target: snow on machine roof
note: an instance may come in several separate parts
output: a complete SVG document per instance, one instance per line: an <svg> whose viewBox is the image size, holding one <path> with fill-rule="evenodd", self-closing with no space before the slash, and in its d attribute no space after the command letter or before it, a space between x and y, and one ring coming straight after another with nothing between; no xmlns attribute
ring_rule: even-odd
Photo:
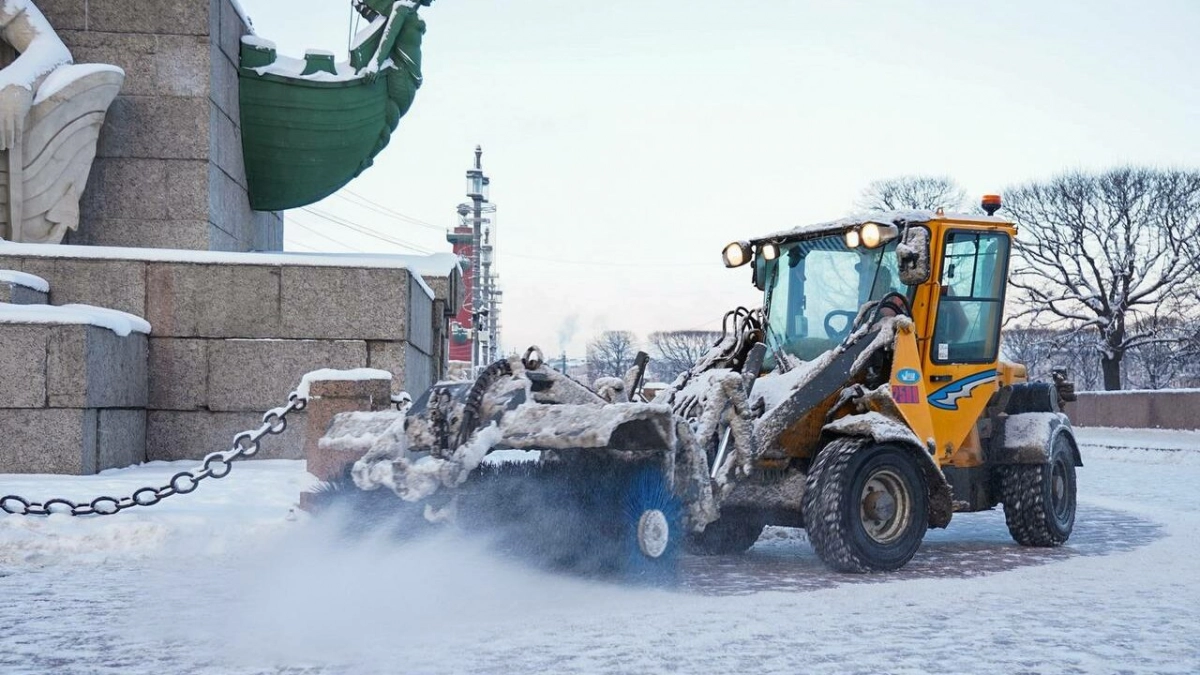
<svg viewBox="0 0 1200 675"><path fill-rule="evenodd" d="M849 228L869 222L886 223L894 223L901 220L911 223L922 223L934 220L946 220L995 225L1007 225L1011 222L1004 218L979 214L955 213L938 213L928 210L897 210L866 213L834 220L804 225L764 235L750 240L754 244L769 241L781 242L844 231Z"/></svg>

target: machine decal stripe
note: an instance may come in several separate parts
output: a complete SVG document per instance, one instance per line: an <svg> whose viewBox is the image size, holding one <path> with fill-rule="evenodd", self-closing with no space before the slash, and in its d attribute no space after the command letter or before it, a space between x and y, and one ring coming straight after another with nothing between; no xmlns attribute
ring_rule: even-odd
<svg viewBox="0 0 1200 675"><path fill-rule="evenodd" d="M965 398L969 398L976 387L995 381L997 374L996 369L988 369L974 374L953 382L929 394L927 398L930 405L943 410L958 410L958 400Z"/></svg>

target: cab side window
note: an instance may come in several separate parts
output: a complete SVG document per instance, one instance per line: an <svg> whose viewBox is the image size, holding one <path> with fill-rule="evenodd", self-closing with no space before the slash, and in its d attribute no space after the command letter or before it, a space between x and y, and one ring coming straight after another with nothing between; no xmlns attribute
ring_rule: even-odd
<svg viewBox="0 0 1200 675"><path fill-rule="evenodd" d="M946 235L940 282L941 288L933 340L934 346L933 361L943 363L978 363L994 361L997 355L1010 244L1007 234L952 231Z"/></svg>

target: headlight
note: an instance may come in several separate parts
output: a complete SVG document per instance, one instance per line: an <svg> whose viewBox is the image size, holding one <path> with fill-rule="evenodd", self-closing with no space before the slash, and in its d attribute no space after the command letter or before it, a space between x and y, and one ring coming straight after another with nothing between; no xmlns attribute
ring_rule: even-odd
<svg viewBox="0 0 1200 675"><path fill-rule="evenodd" d="M861 233L863 244L869 248L874 248L879 245L881 236L878 225L872 222L868 222L862 228Z"/></svg>
<svg viewBox="0 0 1200 675"><path fill-rule="evenodd" d="M778 244L768 242L759 246L759 254L767 261L772 261L778 258L780 251Z"/></svg>
<svg viewBox="0 0 1200 675"><path fill-rule="evenodd" d="M860 236L857 229L850 229L845 234L845 243L848 248L857 248L860 244Z"/></svg>
<svg viewBox="0 0 1200 675"><path fill-rule="evenodd" d="M746 264L751 261L752 252L750 244L744 241L737 241L729 244L725 247L722 254L724 263L727 268L735 268Z"/></svg>
<svg viewBox="0 0 1200 675"><path fill-rule="evenodd" d="M861 232L862 243L868 248L876 248L882 244L892 240L898 235L898 229L892 225L883 225L873 222L869 222L862 225Z"/></svg>

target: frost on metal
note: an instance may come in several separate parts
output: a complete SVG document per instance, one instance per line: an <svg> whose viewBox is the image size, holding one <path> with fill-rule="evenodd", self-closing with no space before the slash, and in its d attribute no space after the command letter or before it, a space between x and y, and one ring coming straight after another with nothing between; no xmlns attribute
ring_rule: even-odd
<svg viewBox="0 0 1200 675"><path fill-rule="evenodd" d="M569 461L576 453L599 453L615 461L646 462L658 465L685 503L687 527L701 528L716 518L707 460L689 424L673 414L669 405L625 401L622 380L615 378L604 384L621 403L609 403L601 396L545 367L528 372L519 359L513 358L506 373L487 382L485 394L468 410L470 383L443 383L416 405L417 412L402 418L397 412L385 419L368 415L347 418L334 430L346 438L336 441L367 453L351 469L356 486L366 490L386 487L407 501L424 500L438 491L459 487L492 451L539 451L539 461ZM464 444L454 447L465 423L474 418L479 427ZM441 510L426 517L445 518L451 515Z"/></svg>
<svg viewBox="0 0 1200 675"><path fill-rule="evenodd" d="M1008 223L1003 218L970 214L946 213L939 215L935 211L923 210L896 210L883 212L870 212L830 221L805 225L764 235L751 241L780 240L834 232L842 232L849 228L871 221L879 223L895 223L901 220L910 224L927 222L937 219L969 219L976 222L982 221L1000 223Z"/></svg>
<svg viewBox="0 0 1200 675"><path fill-rule="evenodd" d="M382 447L385 452L390 452L392 448L403 443L404 431L404 416L399 411L391 410L382 411L356 411L336 414L324 436L317 442L320 449L344 452L361 452L369 454Z"/></svg>
<svg viewBox="0 0 1200 675"><path fill-rule="evenodd" d="M892 442L909 444L919 447L925 447L908 426L880 412L871 411L864 413L846 416L832 422L825 426L826 431L840 435L871 438L880 443Z"/></svg>
<svg viewBox="0 0 1200 675"><path fill-rule="evenodd" d="M1004 418L998 450L1016 462L1039 462L1048 460L1049 443L1057 427L1070 425L1067 417L1064 413L1039 412L1010 415Z"/></svg>
<svg viewBox="0 0 1200 675"><path fill-rule="evenodd" d="M877 327L878 332L872 342L856 359L850 372L857 372L865 366L869 358L881 349L890 349L895 341L895 336L897 328L912 328L912 319L906 316L895 316L885 318L872 326L860 330L860 335L864 334L870 329Z"/></svg>
<svg viewBox="0 0 1200 675"><path fill-rule="evenodd" d="M804 361L794 360L792 369L786 372L773 372L756 380L751 395L752 402L756 404L760 401L767 411L772 410L785 400L793 393L803 388L840 353L836 349L824 353L812 361Z"/></svg>
<svg viewBox="0 0 1200 675"><path fill-rule="evenodd" d="M596 379L593 384L593 387L598 394L610 403L617 403L623 401L627 401L625 381L621 378L613 377L602 377Z"/></svg>
<svg viewBox="0 0 1200 675"><path fill-rule="evenodd" d="M909 285L921 284L931 278L930 231L924 227L911 227L906 229L902 240L897 246L896 251L900 266L899 277L902 282Z"/></svg>
<svg viewBox="0 0 1200 675"><path fill-rule="evenodd" d="M760 406L764 413L755 422L755 430L763 452L782 451L778 444L778 440L787 427L795 420L795 411L787 410L785 404L797 393L809 385L816 376L825 370L851 346L866 338L873 331L878 331L871 341L856 358L849 371L851 377L863 369L875 353L893 348L897 326L911 325L911 319L903 316L888 316L873 323L865 322L839 346L808 362L794 362L790 371L771 373L756 380L751 396L752 409Z"/></svg>
<svg viewBox="0 0 1200 675"><path fill-rule="evenodd" d="M612 404L554 405L525 404L504 415L500 426L503 430L503 447L527 450L540 449L563 450L598 449L619 445L619 441L614 442L614 433L622 426L634 423L642 423L646 432L639 437L645 450L663 450L673 447L676 441L674 420L669 407L664 405L640 403L618 403ZM630 447L619 449L637 450Z"/></svg>
<svg viewBox="0 0 1200 675"><path fill-rule="evenodd" d="M364 490L373 490L383 486L391 489L403 500L413 502L423 500L444 487L451 488L461 485L500 439L500 432L494 424L477 432L468 443L463 444L447 457L441 458L425 453L409 452L401 418L380 436L369 452L352 467L351 474L356 486Z"/></svg>

